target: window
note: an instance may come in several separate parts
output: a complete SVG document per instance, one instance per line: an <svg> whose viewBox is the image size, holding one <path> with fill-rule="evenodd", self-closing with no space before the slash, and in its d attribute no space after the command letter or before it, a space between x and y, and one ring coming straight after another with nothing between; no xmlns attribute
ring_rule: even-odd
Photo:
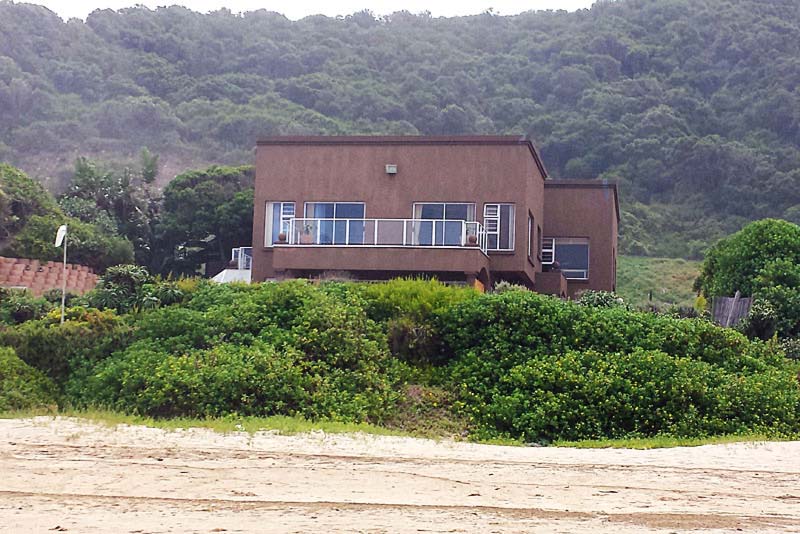
<svg viewBox="0 0 800 534"><path fill-rule="evenodd" d="M294 202L266 202L265 232L265 246L269 247L278 242L278 235L282 232L288 234L289 221L295 216L295 206Z"/></svg>
<svg viewBox="0 0 800 534"><path fill-rule="evenodd" d="M589 276L589 240L585 238L549 238L543 238L542 263L545 265L552 265L557 262L560 270L567 279L578 280L587 280Z"/></svg>
<svg viewBox="0 0 800 534"><path fill-rule="evenodd" d="M487 237L487 248L490 250L505 251L514 251L514 204L485 204L484 209L484 225Z"/></svg>
<svg viewBox="0 0 800 534"><path fill-rule="evenodd" d="M475 220L475 205L467 203L414 203L414 219L424 220L415 224L414 232L416 244L424 246L462 246L467 229L463 222L471 222Z"/></svg>
<svg viewBox="0 0 800 534"><path fill-rule="evenodd" d="M529 258L533 258L533 254L535 250L534 218L529 212L528 217L528 224L527 228L528 236L527 255Z"/></svg>
<svg viewBox="0 0 800 534"><path fill-rule="evenodd" d="M305 206L305 219L321 219L317 221L306 221L304 231L309 230L313 235L315 244L330 245L357 244L364 244L364 230L365 204L360 202L307 202Z"/></svg>

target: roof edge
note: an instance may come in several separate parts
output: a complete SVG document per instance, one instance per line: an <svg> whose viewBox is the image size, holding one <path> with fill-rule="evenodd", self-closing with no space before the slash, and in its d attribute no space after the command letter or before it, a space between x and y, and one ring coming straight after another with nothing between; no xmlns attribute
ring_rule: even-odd
<svg viewBox="0 0 800 534"><path fill-rule="evenodd" d="M315 135L311 136L270 136L257 139L257 146L309 145L314 146L337 145L469 145L477 146L512 145L527 146L544 180L548 178L546 169L536 147L528 136L510 135L416 136L328 136Z"/></svg>

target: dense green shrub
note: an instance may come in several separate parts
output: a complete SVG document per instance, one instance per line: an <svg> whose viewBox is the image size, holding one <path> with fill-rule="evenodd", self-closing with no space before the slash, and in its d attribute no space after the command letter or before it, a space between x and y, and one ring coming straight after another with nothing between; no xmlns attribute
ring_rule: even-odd
<svg viewBox="0 0 800 534"><path fill-rule="evenodd" d="M98 364L90 376L80 377L69 385L70 396L78 402L106 406L120 410L157 416L191 415L204 416L231 414L269 415L281 414L352 421L379 421L389 414L399 395L393 387L397 382L396 362L389 356L381 329L364 313L361 298L354 294L337 296L305 282L294 281L278 284L263 284L246 288L209 286L196 291L186 307L170 307L141 313L136 324L136 343Z"/></svg>
<svg viewBox="0 0 800 534"><path fill-rule="evenodd" d="M46 407L56 404L56 389L53 383L44 374L28 365L19 358L10 347L0 347L0 412L15 410Z"/></svg>
<svg viewBox="0 0 800 534"><path fill-rule="evenodd" d="M389 347L393 355L399 359L417 364L440 364L448 359L448 355L443 351L439 329L439 316L453 305L476 297L478 293L473 288L446 285L436 280L401 278L384 283L352 285L363 299L367 314L385 328ZM347 285L340 284L339 291L347 291Z"/></svg>
<svg viewBox="0 0 800 534"><path fill-rule="evenodd" d="M18 356L26 363L42 371L61 386L72 374L88 367L128 345L131 337L131 327L112 311L103 311L78 307L67 309L65 324L60 324L60 313L55 309L44 319L26 322L10 328L0 329L0 346L6 345L14 348Z"/></svg>
<svg viewBox="0 0 800 534"><path fill-rule="evenodd" d="M33 296L24 291L2 288L0 286L0 324L12 325L43 317L52 307L46 299Z"/></svg>
<svg viewBox="0 0 800 534"><path fill-rule="evenodd" d="M673 357L661 352L638 349L632 353L603 354L594 351L578 352L571 351L561 355L536 355L512 369L500 379L490 404L483 405L480 398L470 398L470 391L463 392L474 414L491 421L488 435L507 435L527 440L582 439L657 435L696 436L753 431L789 432L796 428L796 404L799 399L790 373L743 376L731 375L718 367L688 358ZM782 391L789 395L776 397L773 393Z"/></svg>
<svg viewBox="0 0 800 534"><path fill-rule="evenodd" d="M592 308L531 293L509 292L499 295L487 295L455 306L444 315L443 341L455 357L451 370L453 381L461 395L461 409L472 418L478 435L521 437L528 440L577 439L607 437L643 436L665 433L686 436L750 430L786 432L797 428L797 413L800 396L794 374L774 347L750 341L741 334L698 319L681 319L614 308Z"/></svg>
<svg viewBox="0 0 800 534"><path fill-rule="evenodd" d="M409 278L399 278L384 283L374 284L363 284L359 286L360 293L366 301L367 311L369 317L378 322L386 321L390 319L402 317L418 321L426 321L435 314L444 310L455 304L474 297L479 294L471 288L447 285L435 280L429 280Z"/></svg>

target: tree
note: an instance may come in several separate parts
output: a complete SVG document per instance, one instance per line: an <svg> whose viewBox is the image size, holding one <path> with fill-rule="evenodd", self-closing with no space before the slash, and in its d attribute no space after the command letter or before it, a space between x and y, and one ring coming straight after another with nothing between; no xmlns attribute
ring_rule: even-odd
<svg viewBox="0 0 800 534"><path fill-rule="evenodd" d="M707 296L732 296L737 290L745 297L752 296L757 290L777 279L773 264L792 265L800 265L800 226L783 220L767 219L751 223L738 232L721 240L708 251L703 264L700 276L695 284Z"/></svg>
<svg viewBox="0 0 800 534"><path fill-rule="evenodd" d="M210 259L221 260L228 257L232 248L252 245L254 170L252 166L230 167L213 166L203 170L190 171L177 176L164 190L161 217L155 229L154 256L151 264L153 271L168 272L191 272L204 261ZM176 261L176 249L197 251L189 256L184 254Z"/></svg>

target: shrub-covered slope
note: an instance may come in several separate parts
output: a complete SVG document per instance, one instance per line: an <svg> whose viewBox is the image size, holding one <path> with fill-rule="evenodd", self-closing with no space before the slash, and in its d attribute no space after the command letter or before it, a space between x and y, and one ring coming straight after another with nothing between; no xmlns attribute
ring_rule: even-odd
<svg viewBox="0 0 800 534"><path fill-rule="evenodd" d="M430 426L414 419L437 417L439 429L459 426L479 438L508 438L537 441L638 437L665 435L685 437L754 432L790 436L800 431L797 368L773 344L755 341L697 318L689 320L629 311L623 307L601 308L566 302L516 289L489 295L429 282L403 280L373 285L334 283L315 285L300 281L273 284L216 286L208 283L166 282L170 291L149 290L127 315L73 307L64 326L54 316L0 329L0 345L12 346L23 361L50 375L63 393L63 402L155 416L293 415L314 419L384 423L403 428Z"/></svg>

